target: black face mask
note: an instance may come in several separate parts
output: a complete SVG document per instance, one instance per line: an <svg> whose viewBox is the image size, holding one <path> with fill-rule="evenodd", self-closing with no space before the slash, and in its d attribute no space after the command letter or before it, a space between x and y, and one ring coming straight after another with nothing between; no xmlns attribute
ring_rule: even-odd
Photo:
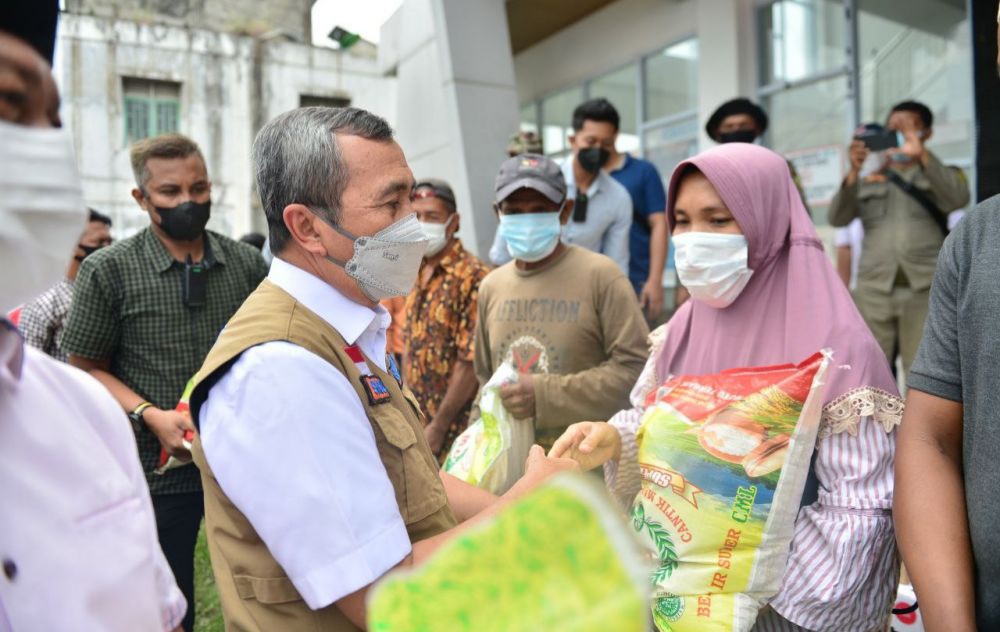
<svg viewBox="0 0 1000 632"><path fill-rule="evenodd" d="M746 129L722 133L719 136L719 143L725 144L726 143L738 142L743 143L753 143L757 137L755 130L744 130Z"/></svg>
<svg viewBox="0 0 1000 632"><path fill-rule="evenodd" d="M607 150L600 147L592 147L579 150L577 158L581 167L589 173L596 174L609 160L610 154Z"/></svg>
<svg viewBox="0 0 1000 632"><path fill-rule="evenodd" d="M189 200L173 208L155 207L161 219L160 227L166 235L172 239L182 241L191 241L201 236L204 232L205 227L210 216L211 200L202 204Z"/></svg>
<svg viewBox="0 0 1000 632"><path fill-rule="evenodd" d="M84 252L83 256L76 255L74 258L77 262L83 262L83 260L101 248L100 246L87 246L82 244L78 244L77 248Z"/></svg>

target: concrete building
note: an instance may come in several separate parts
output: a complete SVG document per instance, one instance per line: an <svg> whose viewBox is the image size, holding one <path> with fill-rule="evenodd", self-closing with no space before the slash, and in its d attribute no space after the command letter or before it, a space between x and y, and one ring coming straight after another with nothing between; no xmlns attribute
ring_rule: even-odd
<svg viewBox="0 0 1000 632"><path fill-rule="evenodd" d="M541 131L547 154L565 156L572 109L586 98L604 96L616 105L623 117L619 146L656 163L665 179L680 160L712 145L702 128L710 113L725 100L744 95L763 103L772 120L764 142L796 163L819 226L829 236L825 210L846 168L846 144L858 123L884 120L892 104L910 98L926 102L935 112L935 133L929 147L948 162L964 167L973 182L976 176L972 33L966 0L405 0L397 13L383 26L379 51L380 69L397 77L398 132L417 177L435 175L453 181L461 208L471 210L471 221L463 223L464 240L484 256L496 225L491 206L492 181L509 135L519 127Z"/></svg>
<svg viewBox="0 0 1000 632"><path fill-rule="evenodd" d="M61 18L55 71L62 95L62 117L74 137L87 203L114 217L116 237L128 236L149 222L128 194L134 185L128 158L128 146L137 139L168 131L180 131L201 144L213 183L213 213L208 227L236 237L252 230L264 231L265 223L254 187L249 151L256 131L273 116L304 104L356 105L377 111L394 120L394 80L378 71L374 47L365 41L345 51L311 46L310 0L68 0Z"/></svg>

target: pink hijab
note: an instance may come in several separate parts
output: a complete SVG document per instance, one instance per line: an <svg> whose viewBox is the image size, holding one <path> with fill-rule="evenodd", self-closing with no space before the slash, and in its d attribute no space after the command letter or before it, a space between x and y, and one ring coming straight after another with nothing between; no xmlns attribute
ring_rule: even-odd
<svg viewBox="0 0 1000 632"><path fill-rule="evenodd" d="M656 367L658 380L670 375L715 373L729 368L798 363L824 347L835 351L824 404L828 404L857 389L873 387L898 396L898 390L885 356L856 308L846 286L836 274L802 202L784 158L769 150L746 142L720 145L679 164L671 177L667 218L671 233L675 225L674 203L680 178L689 166L695 166L712 183L748 240L749 266L755 273L737 300L727 308L717 309L691 299L671 318Z"/></svg>

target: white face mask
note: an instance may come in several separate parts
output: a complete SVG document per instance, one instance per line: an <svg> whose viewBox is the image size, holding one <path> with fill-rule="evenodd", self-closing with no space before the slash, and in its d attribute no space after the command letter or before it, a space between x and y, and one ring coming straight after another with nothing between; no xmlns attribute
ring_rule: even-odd
<svg viewBox="0 0 1000 632"><path fill-rule="evenodd" d="M741 235L694 232L689 232L673 236L672 240L676 249L675 262L680 281L694 298L714 308L725 308L734 302L746 286L754 272L748 268L748 246L745 236Z"/></svg>
<svg viewBox="0 0 1000 632"><path fill-rule="evenodd" d="M409 294L415 282L421 261L427 247L428 241L414 213L371 236L357 237L330 221L322 214L317 215L342 235L354 241L354 254L346 263L329 256L328 260L344 269L348 276L355 280L364 294L373 301Z"/></svg>
<svg viewBox="0 0 1000 632"><path fill-rule="evenodd" d="M27 127L0 121L0 311L4 313L33 298L64 276L73 253L73 249L85 227L87 214L70 138L65 129Z"/></svg>
<svg viewBox="0 0 1000 632"><path fill-rule="evenodd" d="M442 224L438 223L420 222L420 225L429 242L428 246L423 257L432 257L441 251L447 244L449 240L447 231L455 215L451 215L446 222Z"/></svg>

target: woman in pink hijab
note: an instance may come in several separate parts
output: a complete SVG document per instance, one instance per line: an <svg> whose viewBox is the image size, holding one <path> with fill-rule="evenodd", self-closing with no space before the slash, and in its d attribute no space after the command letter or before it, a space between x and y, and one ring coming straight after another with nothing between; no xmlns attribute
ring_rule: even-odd
<svg viewBox="0 0 1000 632"><path fill-rule="evenodd" d="M553 448L552 456L573 454L585 469L604 463L607 486L626 504L634 499L640 483L635 439L647 394L673 375L713 374L731 368L797 363L824 347L835 351L811 476L814 480L800 510L782 587L758 618L755 630L866 631L884 628L896 592L898 566L891 512L895 432L904 408L887 362L826 255L782 157L757 145L737 143L718 146L678 165L670 181L668 221L674 241L679 276L693 297L666 324L651 334L651 356L630 397L635 408L619 412L609 423L585 422L571 426Z"/></svg>

